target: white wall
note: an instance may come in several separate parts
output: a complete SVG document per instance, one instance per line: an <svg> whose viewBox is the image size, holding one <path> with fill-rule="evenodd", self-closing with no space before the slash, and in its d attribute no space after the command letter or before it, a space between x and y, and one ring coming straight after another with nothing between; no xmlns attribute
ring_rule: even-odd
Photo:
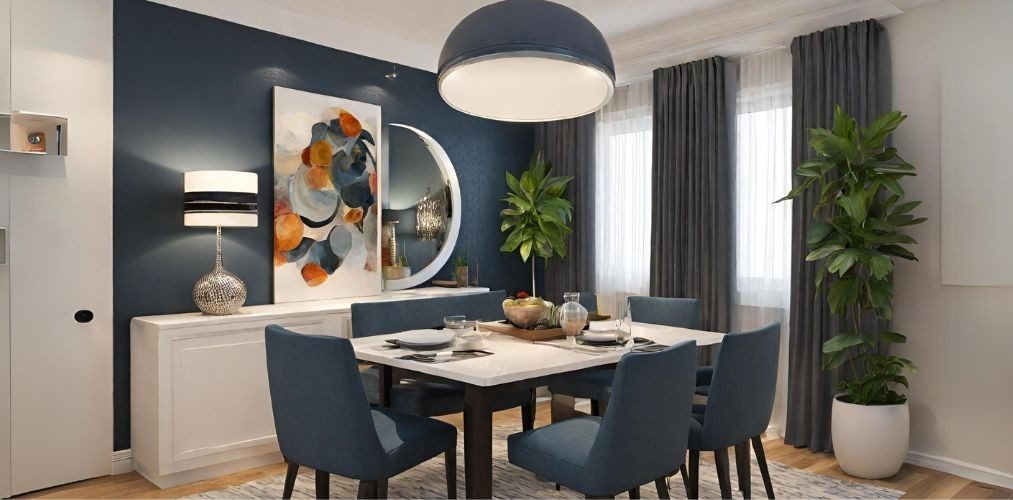
<svg viewBox="0 0 1013 500"><path fill-rule="evenodd" d="M0 175L11 174L11 376L13 493L17 493L110 473L112 442L112 0L14 0L12 30L12 108L68 116L68 158L25 158L4 153L0 159ZM95 320L81 325L72 316L79 309L93 310Z"/></svg>
<svg viewBox="0 0 1013 500"><path fill-rule="evenodd" d="M999 44L1013 19L1013 2L1002 0L950 0L913 9L887 21L893 68L893 104L910 117L896 133L895 144L904 157L919 168L919 176L905 181L909 198L925 200L918 213L930 219L910 232L920 243L916 249L921 262L900 264L896 273L896 310L894 326L910 340L897 351L918 363L920 372L910 377L912 461L947 467L968 476L1013 486L1013 288L943 286L941 271L941 169L940 84L947 52L956 47L990 55L994 64L1013 65L1009 47ZM982 171L973 164L947 164L945 169L959 169L963 175L976 176ZM1009 106L1013 98L1013 88L994 95L997 105ZM1008 200L1000 200L1007 214L1005 227L996 227L997 232L1013 230ZM1012 169L1007 151L998 151L994 159ZM1008 138L1013 141L1013 128L1006 122ZM981 125L971 121L963 125L972 129ZM973 43L985 39L996 43Z"/></svg>

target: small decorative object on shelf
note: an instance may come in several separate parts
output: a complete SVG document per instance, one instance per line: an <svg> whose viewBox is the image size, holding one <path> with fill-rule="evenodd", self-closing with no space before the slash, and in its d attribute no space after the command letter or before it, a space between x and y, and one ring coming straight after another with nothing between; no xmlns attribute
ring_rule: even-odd
<svg viewBox="0 0 1013 500"><path fill-rule="evenodd" d="M459 287L467 287L469 282L469 267L467 257L459 255L454 259L455 269L455 281L457 281Z"/></svg>
<svg viewBox="0 0 1013 500"><path fill-rule="evenodd" d="M586 308L579 303L579 292L568 292L564 294L564 304L558 309L558 322L567 336L575 336L579 334L587 324L588 312Z"/></svg>
<svg viewBox="0 0 1013 500"><path fill-rule="evenodd" d="M28 150L29 152L38 153L46 153L46 136L44 132L33 132L28 134L27 139L29 145Z"/></svg>
<svg viewBox="0 0 1013 500"><path fill-rule="evenodd" d="M232 315L245 303L247 295L245 283L234 274L224 269L222 262L222 247L221 227L257 227L257 177L255 173L231 171L197 171L184 173L184 225L192 227L216 227L216 256L213 270L199 279L194 287L192 296L195 303L205 315Z"/></svg>
<svg viewBox="0 0 1013 500"><path fill-rule="evenodd" d="M471 279L470 286L475 287L479 286L480 259L477 256L475 259L474 272L470 273Z"/></svg>

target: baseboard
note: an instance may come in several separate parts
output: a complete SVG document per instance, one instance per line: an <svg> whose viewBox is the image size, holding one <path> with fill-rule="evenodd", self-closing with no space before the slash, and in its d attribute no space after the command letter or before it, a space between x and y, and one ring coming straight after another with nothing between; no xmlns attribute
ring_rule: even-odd
<svg viewBox="0 0 1013 500"><path fill-rule="evenodd" d="M114 451L112 455L112 470L111 475L118 475L132 472L134 470L133 465L132 453L131 449Z"/></svg>
<svg viewBox="0 0 1013 500"><path fill-rule="evenodd" d="M907 454L906 463L940 471L997 486L1013 489L1013 474L945 457L936 456L912 451Z"/></svg>

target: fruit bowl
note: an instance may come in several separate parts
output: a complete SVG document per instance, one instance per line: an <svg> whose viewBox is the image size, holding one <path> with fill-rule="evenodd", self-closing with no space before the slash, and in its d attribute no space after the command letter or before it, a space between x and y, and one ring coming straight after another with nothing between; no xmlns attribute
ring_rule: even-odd
<svg viewBox="0 0 1013 500"><path fill-rule="evenodd" d="M547 317L551 304L537 297L531 297L522 299L508 299L503 302L503 312L508 322L519 328L530 329L535 327Z"/></svg>

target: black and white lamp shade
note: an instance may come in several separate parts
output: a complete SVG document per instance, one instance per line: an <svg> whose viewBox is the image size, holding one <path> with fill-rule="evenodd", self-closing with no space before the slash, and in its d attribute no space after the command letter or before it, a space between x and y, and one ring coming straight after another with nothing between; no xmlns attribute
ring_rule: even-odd
<svg viewBox="0 0 1013 500"><path fill-rule="evenodd" d="M257 227L257 174L249 172L208 170L187 172L184 175L184 226L223 227Z"/></svg>
<svg viewBox="0 0 1013 500"><path fill-rule="evenodd" d="M615 88L615 69L609 46L601 33L588 19L568 7L544 0L505 0L476 10L459 23L447 38L440 55L438 77L440 94L450 106L465 113L495 120L519 122L539 122L566 119L593 113L609 102Z"/></svg>

